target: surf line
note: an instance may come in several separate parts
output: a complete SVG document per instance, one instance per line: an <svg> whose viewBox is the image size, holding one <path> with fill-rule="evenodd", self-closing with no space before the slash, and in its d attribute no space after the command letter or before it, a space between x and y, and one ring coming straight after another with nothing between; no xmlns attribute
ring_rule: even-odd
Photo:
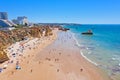
<svg viewBox="0 0 120 80"><path fill-rule="evenodd" d="M82 56L84 58L88 61L96 66L98 66L98 64L94 62L85 56L81 50L80 53Z"/></svg>
<svg viewBox="0 0 120 80"><path fill-rule="evenodd" d="M85 56L81 50L80 52L81 56L91 63L96 66L98 66L98 64L94 62ZM79 44L77 39L75 37L75 33L70 32L72 33L72 36L75 41L77 46L80 47L80 44Z"/></svg>

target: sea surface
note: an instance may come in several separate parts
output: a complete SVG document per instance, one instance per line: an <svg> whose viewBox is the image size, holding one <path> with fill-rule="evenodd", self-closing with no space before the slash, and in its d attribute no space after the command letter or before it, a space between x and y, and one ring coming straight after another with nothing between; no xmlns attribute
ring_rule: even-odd
<svg viewBox="0 0 120 80"><path fill-rule="evenodd" d="M120 25L64 25L64 27L69 28L70 28L70 31L74 34L76 41L77 46L80 48L80 52L86 59L92 63L97 66L105 72L111 79L116 80L120 80ZM82 35L81 33L86 31L89 30L89 29L93 31L94 34L90 36L91 35Z"/></svg>

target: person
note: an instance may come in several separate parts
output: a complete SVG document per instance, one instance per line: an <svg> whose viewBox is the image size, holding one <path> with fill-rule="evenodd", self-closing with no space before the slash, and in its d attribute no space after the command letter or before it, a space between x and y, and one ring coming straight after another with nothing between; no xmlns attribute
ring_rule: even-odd
<svg viewBox="0 0 120 80"><path fill-rule="evenodd" d="M19 65L19 61L18 62L17 60L16 65Z"/></svg>
<svg viewBox="0 0 120 80"><path fill-rule="evenodd" d="M80 69L81 73L83 70L84 69Z"/></svg>
<svg viewBox="0 0 120 80"><path fill-rule="evenodd" d="M59 69L57 69L57 72L59 72Z"/></svg>
<svg viewBox="0 0 120 80"><path fill-rule="evenodd" d="M0 68L0 73L4 71L2 70L4 69Z"/></svg>
<svg viewBox="0 0 120 80"><path fill-rule="evenodd" d="M31 68L31 74L33 70Z"/></svg>

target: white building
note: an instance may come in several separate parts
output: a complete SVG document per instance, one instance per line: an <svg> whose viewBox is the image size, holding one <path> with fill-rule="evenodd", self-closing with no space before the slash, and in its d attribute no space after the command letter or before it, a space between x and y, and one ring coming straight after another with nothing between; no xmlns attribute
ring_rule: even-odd
<svg viewBox="0 0 120 80"><path fill-rule="evenodd" d="M13 19L12 22L16 24L25 25L29 25L29 23L27 17L23 16L21 17L17 17L17 19Z"/></svg>

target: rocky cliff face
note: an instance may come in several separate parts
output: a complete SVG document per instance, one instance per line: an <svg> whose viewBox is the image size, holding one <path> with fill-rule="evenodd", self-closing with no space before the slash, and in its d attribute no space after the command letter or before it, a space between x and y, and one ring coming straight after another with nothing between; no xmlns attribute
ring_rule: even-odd
<svg viewBox="0 0 120 80"><path fill-rule="evenodd" d="M4 51L7 47L16 42L18 42L24 40L24 39L34 37L32 38L36 37L34 38L41 38L39 37L43 36L43 32L45 32L45 36L53 35L52 34L52 29L48 26L41 26L43 27L38 27L24 28L15 29L11 31L0 31L0 63L3 63L5 61L9 60L9 59L6 52Z"/></svg>

